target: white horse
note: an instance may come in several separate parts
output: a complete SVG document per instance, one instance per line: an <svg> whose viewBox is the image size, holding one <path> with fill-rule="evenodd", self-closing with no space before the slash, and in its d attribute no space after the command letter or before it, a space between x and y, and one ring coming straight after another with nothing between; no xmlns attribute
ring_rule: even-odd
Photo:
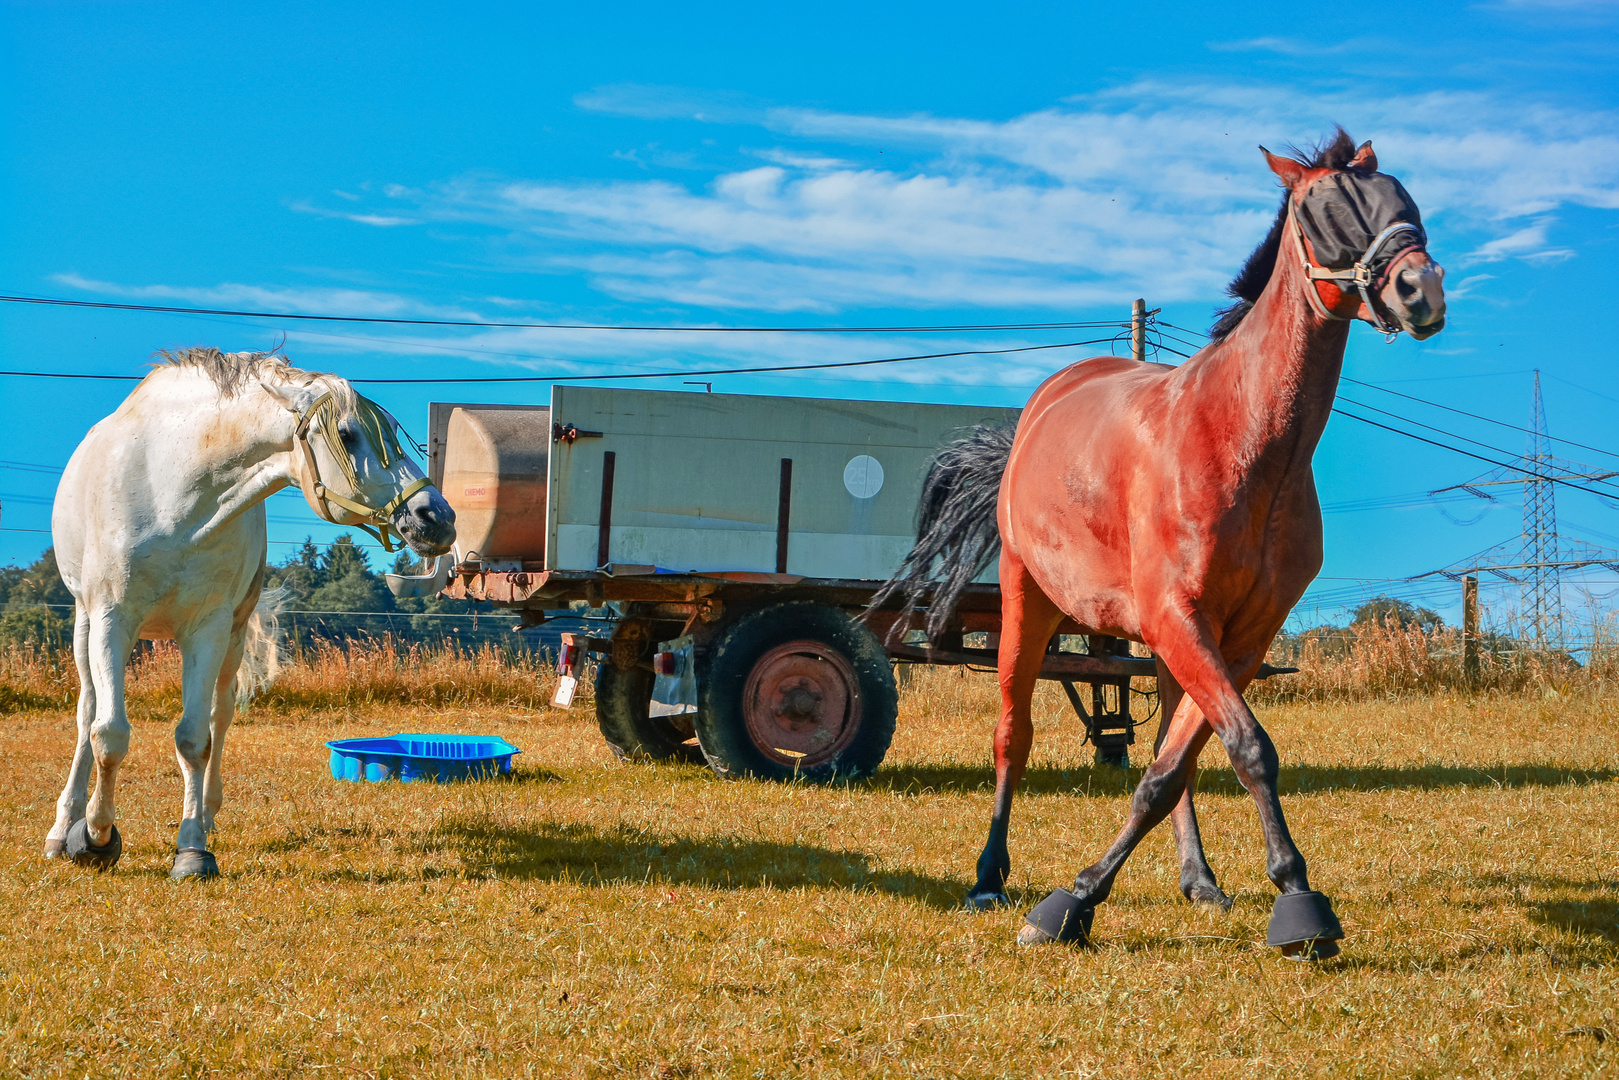
<svg viewBox="0 0 1619 1080"><path fill-rule="evenodd" d="M175 639L183 654L183 709L174 737L184 783L184 808L171 878L218 876L217 862L205 846L222 799L221 754L235 706L234 685L266 569L266 497L289 485L299 485L314 512L331 522L372 530L390 551L393 534L425 558L447 552L454 540L454 513L402 450L393 418L338 376L300 371L272 354L195 349L167 354L112 415L95 425L73 453L57 490L52 530L60 573L76 601L74 652L81 683L76 750L44 855L106 870L116 863L122 850L114 809L116 778L131 736L124 705L124 670L136 639Z"/></svg>

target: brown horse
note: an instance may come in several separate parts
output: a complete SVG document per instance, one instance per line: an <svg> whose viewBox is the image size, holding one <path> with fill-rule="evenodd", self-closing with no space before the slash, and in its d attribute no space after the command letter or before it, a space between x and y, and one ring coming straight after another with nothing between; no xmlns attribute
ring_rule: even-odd
<svg viewBox="0 0 1619 1080"><path fill-rule="evenodd" d="M1419 211L1396 179L1379 173L1370 142L1357 148L1342 130L1313 156L1265 157L1287 191L1274 225L1229 290L1238 302L1221 314L1208 346L1177 368L1105 356L1080 362L1050 377L1029 400L1015 431L980 429L941 452L925 486L917 546L889 588L916 602L928 594L929 637L943 632L961 587L983 569L999 541L1002 618L998 667L1003 706L994 741L997 783L990 833L968 901L973 908L1006 903L1007 829L1013 793L1024 771L1032 743L1031 698L1047 645L1066 616L1089 632L1145 642L1156 656L1164 715L1156 759L1141 777L1123 831L1098 862L1078 873L1073 893L1058 889L1031 912L1020 941L1080 940L1139 839L1172 811L1187 899L1230 906L1202 852L1191 794L1197 759L1210 734L1218 734L1241 782L1256 801L1266 843L1268 876L1280 892L1268 940L1294 956L1331 956L1342 933L1325 897L1310 891L1304 859L1289 834L1277 794L1278 753L1242 697L1284 620L1322 564L1322 523L1310 460L1330 415L1352 318L1423 340L1444 327L1443 270L1427 255Z"/></svg>

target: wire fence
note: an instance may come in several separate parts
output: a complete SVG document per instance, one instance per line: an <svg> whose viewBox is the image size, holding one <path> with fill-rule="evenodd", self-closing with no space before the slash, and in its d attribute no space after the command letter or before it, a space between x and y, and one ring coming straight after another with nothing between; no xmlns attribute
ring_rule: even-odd
<svg viewBox="0 0 1619 1080"><path fill-rule="evenodd" d="M335 611L296 608L279 611L276 617L288 648L301 651L322 644L390 638L403 643L474 650L491 647L505 653L543 653L554 657L564 632L586 632L603 627L612 617L607 614L583 614L569 609L546 612L547 621L537 626L521 627L518 615L507 611L481 611L466 613L387 611ZM0 646L29 643L48 650L71 647L73 604L0 602Z"/></svg>

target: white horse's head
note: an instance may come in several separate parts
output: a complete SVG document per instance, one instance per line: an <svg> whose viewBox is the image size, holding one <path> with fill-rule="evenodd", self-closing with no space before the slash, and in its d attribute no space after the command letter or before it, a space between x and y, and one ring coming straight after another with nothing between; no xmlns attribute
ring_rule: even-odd
<svg viewBox="0 0 1619 1080"><path fill-rule="evenodd" d="M358 394L347 380L331 375L319 375L309 386L263 382L259 384L296 418L293 454L299 485L312 509L325 520L375 531L389 549L387 533L395 532L413 552L425 558L435 558L451 549L455 536L455 512L403 449L395 419L382 407Z"/></svg>

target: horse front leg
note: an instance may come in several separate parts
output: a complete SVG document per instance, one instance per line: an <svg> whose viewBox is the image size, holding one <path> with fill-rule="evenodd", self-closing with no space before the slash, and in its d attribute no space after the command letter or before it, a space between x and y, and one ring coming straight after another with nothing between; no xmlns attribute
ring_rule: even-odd
<svg viewBox="0 0 1619 1080"><path fill-rule="evenodd" d="M216 859L207 849L207 836L212 816L207 809L206 776L214 751L213 721L216 709L216 698L226 658L231 649L231 626L228 612L202 622L180 642L183 656L182 680L183 714L174 732L176 755L183 776L184 792L183 814L176 841L177 852L170 877L177 881L192 877L211 878L219 875Z"/></svg>
<svg viewBox="0 0 1619 1080"><path fill-rule="evenodd" d="M1000 562L1000 578L1002 585L1002 624L998 655L998 676L1002 697L1002 711L994 737L996 784L990 831L977 865L977 881L965 900L970 910L985 910L1010 903L1004 888L1011 869L1007 839L1013 794L1024 773L1032 744L1032 697L1047 645L1062 619L1062 613L1030 577L1020 560L1003 549Z"/></svg>
<svg viewBox="0 0 1619 1080"><path fill-rule="evenodd" d="M1056 890L1032 910L1018 936L1021 944L1084 940L1088 935L1093 909L1106 900L1121 868L1142 838L1174 809L1186 790L1186 782L1198 756L1213 731L1186 699L1171 716L1154 761L1145 771L1132 798L1127 823L1103 857L1077 875L1073 891Z"/></svg>
<svg viewBox="0 0 1619 1080"><path fill-rule="evenodd" d="M1218 885L1216 877L1206 858L1194 806L1194 798L1197 764L1194 758L1185 768L1184 789L1170 816L1180 861L1180 891L1193 904L1214 906L1229 911L1233 902ZM1187 697L1165 663L1160 658L1157 662L1157 679L1162 719L1154 751L1156 757L1161 751L1178 708L1197 709L1196 703ZM1197 718L1202 722L1200 709Z"/></svg>
<svg viewBox="0 0 1619 1080"><path fill-rule="evenodd" d="M118 769L128 753L130 730L124 703L124 674L135 637L135 621L116 609L86 612L85 648L80 659L78 621L76 615L75 652L82 671L88 669L93 687L93 718L89 722L88 741L95 779L95 787L85 804L85 816L70 826L64 838L64 854L78 865L110 870L122 855L122 841L115 824L115 798ZM63 794L71 816L76 794L74 786L78 778L70 774L68 791ZM75 771L84 764L76 752ZM81 702L81 722L85 714Z"/></svg>
<svg viewBox="0 0 1619 1080"><path fill-rule="evenodd" d="M94 756L91 744L91 728L96 716L96 696L90 657L90 620L83 604L76 604L73 646L76 666L79 674L80 692L77 707L77 738L67 780L58 802L55 821L47 836L43 856L48 859L67 859L66 838L73 825L85 818Z"/></svg>
<svg viewBox="0 0 1619 1080"><path fill-rule="evenodd" d="M1259 655L1246 656L1229 668L1216 646L1213 633L1201 616L1193 611L1179 620L1172 620L1158 650L1223 743L1240 782L1253 798L1259 815L1267 852L1266 874L1281 894L1275 905L1267 941L1297 959L1313 959L1336 955L1343 931L1326 897L1310 889L1305 860L1290 834L1278 794L1279 759L1274 744L1240 695L1260 663Z"/></svg>

